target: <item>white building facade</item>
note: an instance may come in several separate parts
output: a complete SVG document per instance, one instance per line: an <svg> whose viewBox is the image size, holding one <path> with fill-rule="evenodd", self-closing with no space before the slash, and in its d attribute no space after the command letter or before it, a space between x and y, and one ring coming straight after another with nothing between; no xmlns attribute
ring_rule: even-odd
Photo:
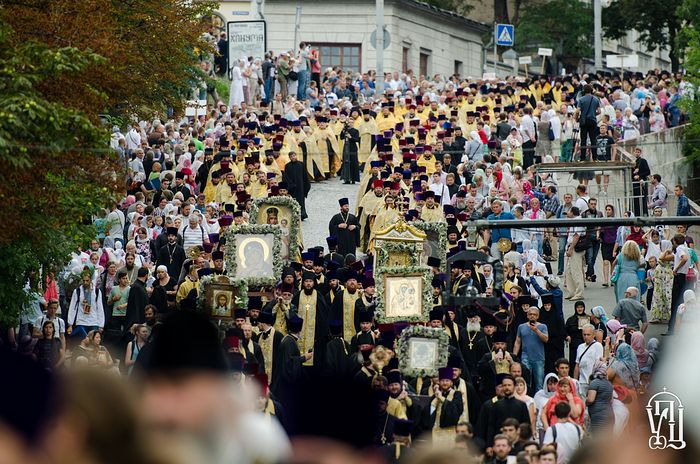
<svg viewBox="0 0 700 464"><path fill-rule="evenodd" d="M481 76L483 64L482 37L491 27L415 0L385 0L384 11L385 26L390 35L390 45L384 51L384 72L413 70L415 74L449 76L457 72L462 76ZM267 48L277 53L284 51L297 50L299 41L307 42L319 50L322 67L340 66L355 72L364 72L376 69L376 51L370 42L371 33L376 29L375 2L371 0L351 0L340 3L317 0L266 0L262 9L267 25ZM223 1L219 11L225 21L234 21L258 19L256 2L233 2ZM295 26L297 6L301 7L300 21L295 43Z"/></svg>

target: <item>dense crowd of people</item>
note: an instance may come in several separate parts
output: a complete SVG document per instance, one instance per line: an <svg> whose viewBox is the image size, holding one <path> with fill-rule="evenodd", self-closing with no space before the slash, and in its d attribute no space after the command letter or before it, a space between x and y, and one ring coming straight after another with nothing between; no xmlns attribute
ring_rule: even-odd
<svg viewBox="0 0 700 464"><path fill-rule="evenodd" d="M372 74L321 69L317 53L303 42L298 52L235 63L228 105L218 101L196 120L141 121L112 131L112 146L123 157L128 173L126 197L95 220L98 237L74 255L63 276L44 278L44 291L2 340L48 370L91 367L142 381L143 412L150 427L169 437L187 435L213 463L232 452L227 419L216 413L233 390L246 399L251 415L280 425L275 447L254 449L256 462L276 462L287 456L285 434L329 434L358 445L375 445L389 462L404 462L414 443L426 442L487 462L568 463L583 441L610 433L623 434L641 416L661 350L659 339L645 337L649 324L667 324L667 335L696 320L695 283L700 267L687 226L575 226L575 219L668 214L669 190L637 149L633 183L637 193L626 212L593 196L608 197L608 174L576 171L577 190L561 194L557 175L535 170L535 164L573 161L602 162L616 159L616 143L681 123L678 97L685 85L670 73L627 74L625 80L606 73L489 81L386 73L384 94L377 95ZM331 179L358 186L357 198L339 198L339 212L310 220L329 221L327 242L290 251L276 285L248 298L246 307L237 307L229 325L201 316L202 278L227 274L226 243L237 226L250 223L254 201L285 196L299 203L300 219L307 220L306 200L315 182ZM448 333L447 361L434 376L410 377L400 371L396 341L409 323L379 324L374 313L377 301L374 262L376 234L397 222L445 223L447 244L443 257L430 256L425 263L432 271L432 304L422 325ZM473 220L538 220L572 218L571 227L470 228ZM610 288L611 305L587 308L585 287L597 281ZM467 248L482 252L484 260L444 262ZM676 185L677 216L691 215L682 185ZM473 296L473 303L454 306L442 301L449 296ZM574 314L565 318L565 304L573 304ZM497 306L479 303L495 296ZM497 272L492 260L502 263L504 273Z"/></svg>

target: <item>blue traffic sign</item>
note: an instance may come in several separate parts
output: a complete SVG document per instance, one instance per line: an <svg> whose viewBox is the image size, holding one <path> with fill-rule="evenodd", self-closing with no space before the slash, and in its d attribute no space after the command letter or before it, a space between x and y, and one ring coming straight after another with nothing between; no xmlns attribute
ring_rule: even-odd
<svg viewBox="0 0 700 464"><path fill-rule="evenodd" d="M510 24L496 24L496 41L497 45L502 46L513 46L514 42L514 26Z"/></svg>

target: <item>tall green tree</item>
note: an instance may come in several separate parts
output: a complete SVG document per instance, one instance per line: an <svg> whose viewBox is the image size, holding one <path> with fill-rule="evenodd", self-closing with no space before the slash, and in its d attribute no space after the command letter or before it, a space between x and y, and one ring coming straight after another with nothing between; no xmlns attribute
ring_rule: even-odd
<svg viewBox="0 0 700 464"><path fill-rule="evenodd" d="M109 151L109 135L101 125L99 115L106 112L125 119L137 116L149 118L170 108L179 113L194 81L201 76L198 61L199 55L212 52L207 20L216 3L210 0L82 0L24 0L4 3L0 11L0 215L3 221L0 234L0 323L13 323L28 301L24 284L40 285L39 279L29 277L63 269L72 251L85 246L96 235L92 220L101 216L123 194L125 175L122 161Z"/></svg>
<svg viewBox="0 0 700 464"><path fill-rule="evenodd" d="M107 151L108 134L83 113L47 99L40 90L42 86L62 77L79 76L87 67L105 61L97 55L70 47L54 48L32 41L16 45L14 33L6 24L0 22L0 133L0 215L3 219L0 236L0 322L12 323L27 303L27 295L23 290L31 275L39 276L41 271L56 271L66 264L68 254L96 235L90 219L94 215L103 215L103 208L119 193L120 165L114 154ZM33 279L31 284L38 285L40 280Z"/></svg>
<svg viewBox="0 0 700 464"><path fill-rule="evenodd" d="M603 27L605 36L612 39L622 39L630 29L639 32L639 40L651 50L658 48L668 48L672 71L678 72L683 49L679 48L678 35L684 23L683 17L678 12L684 0L670 0L666 1L650 0L615 0L611 5L603 10ZM689 21L691 17L684 18Z"/></svg>
<svg viewBox="0 0 700 464"><path fill-rule="evenodd" d="M521 51L531 50L538 47L548 47L555 49L555 59L569 68L577 67L581 58L592 56L591 39L591 33L593 29L593 13L591 5L577 0L551 0L551 1L529 2L523 9L517 32L518 41L515 47Z"/></svg>

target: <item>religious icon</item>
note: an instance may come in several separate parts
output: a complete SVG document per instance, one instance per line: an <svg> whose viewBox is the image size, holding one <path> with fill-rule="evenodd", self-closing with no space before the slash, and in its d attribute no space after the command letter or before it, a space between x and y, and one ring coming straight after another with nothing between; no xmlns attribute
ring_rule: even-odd
<svg viewBox="0 0 700 464"><path fill-rule="evenodd" d="M235 278L274 278L274 265L272 253L274 242L274 234L238 234L235 236L236 246L236 267Z"/></svg>
<svg viewBox="0 0 700 464"><path fill-rule="evenodd" d="M291 235L290 230L292 222L292 210L288 206L282 205L267 205L263 204L260 208L256 222L260 224L279 225L281 230L282 236L280 250L281 259L288 262L290 258L290 239Z"/></svg>
<svg viewBox="0 0 700 464"><path fill-rule="evenodd" d="M409 339L408 361L408 367L412 369L431 369L435 368L438 360L438 347L439 343L438 339L434 339L417 337L413 337Z"/></svg>
<svg viewBox="0 0 700 464"><path fill-rule="evenodd" d="M403 252L397 252L393 253L390 253L387 258L386 265L388 267L404 267L410 265L410 257L407 253Z"/></svg>
<svg viewBox="0 0 700 464"><path fill-rule="evenodd" d="M384 293L383 296L385 299L385 317L390 318L412 317L421 316L423 311L423 289L424 284L422 275L412 275L408 276L398 275L385 275Z"/></svg>
<svg viewBox="0 0 700 464"><path fill-rule="evenodd" d="M233 318L234 309L236 308L236 302L237 288L229 282L227 277L221 275L222 279L219 281L214 281L206 284L205 291L205 307L208 311L209 316L214 319L229 320Z"/></svg>
<svg viewBox="0 0 700 464"><path fill-rule="evenodd" d="M229 291L218 291L214 293L214 298L215 306L212 308L211 315L217 317L231 317L232 311L232 293Z"/></svg>
<svg viewBox="0 0 700 464"><path fill-rule="evenodd" d="M583 317L579 316L578 319L578 329L583 329L583 327L590 323L590 318L588 317Z"/></svg>

